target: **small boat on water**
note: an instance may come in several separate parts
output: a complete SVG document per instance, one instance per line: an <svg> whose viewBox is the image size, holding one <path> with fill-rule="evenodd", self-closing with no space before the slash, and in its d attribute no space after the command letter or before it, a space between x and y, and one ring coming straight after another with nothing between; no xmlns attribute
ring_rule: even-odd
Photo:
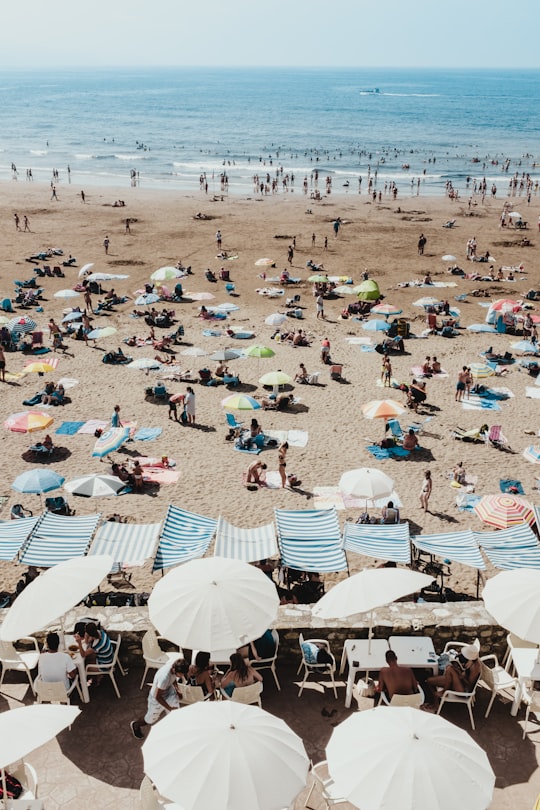
<svg viewBox="0 0 540 810"><path fill-rule="evenodd" d="M365 89L360 91L360 94L363 95L380 94L380 89L378 88L373 88L369 89Z"/></svg>

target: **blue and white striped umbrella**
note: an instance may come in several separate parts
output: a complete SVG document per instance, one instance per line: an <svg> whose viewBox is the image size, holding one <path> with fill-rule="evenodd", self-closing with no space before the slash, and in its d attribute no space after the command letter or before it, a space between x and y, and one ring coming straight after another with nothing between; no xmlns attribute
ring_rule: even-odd
<svg viewBox="0 0 540 810"><path fill-rule="evenodd" d="M7 325L8 330L14 335L26 334L26 333L34 331L37 327L37 323L33 319L26 315L17 317L10 320Z"/></svg>
<svg viewBox="0 0 540 810"><path fill-rule="evenodd" d="M523 452L523 457L529 461L533 463L540 464L540 446L536 445L529 445Z"/></svg>
<svg viewBox="0 0 540 810"><path fill-rule="evenodd" d="M25 472L18 476L12 484L12 489L22 493L31 494L39 494L51 491L62 486L65 479L50 469L37 468Z"/></svg>

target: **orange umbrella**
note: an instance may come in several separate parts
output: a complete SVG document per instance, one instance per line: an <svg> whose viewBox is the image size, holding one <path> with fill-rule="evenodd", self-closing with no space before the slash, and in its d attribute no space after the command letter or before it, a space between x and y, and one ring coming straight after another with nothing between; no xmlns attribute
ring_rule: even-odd
<svg viewBox="0 0 540 810"><path fill-rule="evenodd" d="M386 420L396 418L406 412L406 408L401 404L395 400L391 399L386 399L384 400L374 400L369 402L362 406L362 412L365 418L372 419L380 418Z"/></svg>
<svg viewBox="0 0 540 810"><path fill-rule="evenodd" d="M528 523L532 527L535 522L535 515L532 507L525 499L504 494L502 495L485 495L473 509L482 521L497 528L504 529L524 523Z"/></svg>
<svg viewBox="0 0 540 810"><path fill-rule="evenodd" d="M13 432L29 433L46 429L53 423L54 419L48 413L32 411L27 411L14 414L9 417L4 423L4 427Z"/></svg>

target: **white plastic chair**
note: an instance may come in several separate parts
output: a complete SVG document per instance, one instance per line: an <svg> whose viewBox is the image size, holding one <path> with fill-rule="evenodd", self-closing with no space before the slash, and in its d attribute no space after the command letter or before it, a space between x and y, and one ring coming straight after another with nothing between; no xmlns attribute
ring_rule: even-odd
<svg viewBox="0 0 540 810"><path fill-rule="evenodd" d="M10 670L26 673L33 693L35 695L32 673L32 670L36 669L39 660L40 652L37 640L33 637L20 638L20 642L29 642L33 645L33 649L29 651L18 651L12 643L7 641L0 641L0 662L2 666L2 672L0 678L0 686L2 685L5 673Z"/></svg>
<svg viewBox="0 0 540 810"><path fill-rule="evenodd" d="M443 650L443 654L453 650L459 653L463 647L470 646L471 642L465 642L455 640L457 641L448 641L445 645ZM479 651L480 649L480 642L477 637L472 643Z"/></svg>
<svg viewBox="0 0 540 810"><path fill-rule="evenodd" d="M180 684L180 690L181 694L180 701L180 705L188 705L207 700L212 696L209 694L205 695L202 686L194 686L186 684Z"/></svg>
<svg viewBox="0 0 540 810"><path fill-rule="evenodd" d="M256 683L242 687L236 687L230 696L224 689L220 690L223 698L229 700L249 705L253 705L255 704L262 708L261 695L263 690L263 686L262 682L256 682Z"/></svg>
<svg viewBox="0 0 540 810"><path fill-rule="evenodd" d="M327 761L323 760L315 765L312 764L310 772L313 778L308 794L304 803L304 807L310 807L309 802L311 798L313 791L317 788L327 808L334 806L334 805L347 803L346 799L338 795L335 788L335 784L329 774Z"/></svg>
<svg viewBox="0 0 540 810"><path fill-rule="evenodd" d="M304 668L303 679L299 690L298 697L300 697L310 674L329 674L335 699L337 699L337 692L334 678L336 670L336 662L330 648L329 642L324 639L304 639L303 634L299 634L299 642L302 659L298 668L297 675ZM302 646L305 641L314 643L325 649L332 659L327 663L308 663Z"/></svg>
<svg viewBox="0 0 540 810"><path fill-rule="evenodd" d="M250 665L255 669L259 670L270 669L274 678L278 692L281 689L276 670L276 664L280 639L277 630L273 629L271 632L275 645L275 653L271 658L250 660Z"/></svg>
<svg viewBox="0 0 540 810"><path fill-rule="evenodd" d="M119 669L120 667L118 659L121 641L121 635L119 634L116 640L110 640L114 648L114 655L111 664L107 666L99 666L96 664L88 664L86 671L88 675L105 675L110 677L114 689L118 698L122 698L121 697L115 677L115 671L118 665Z"/></svg>
<svg viewBox="0 0 540 810"><path fill-rule="evenodd" d="M34 681L34 688L37 703L49 703L70 705L70 696L76 688L82 703L83 698L79 682L78 673L70 684L68 689L63 681L55 682L44 682L39 674Z"/></svg>
<svg viewBox="0 0 540 810"><path fill-rule="evenodd" d="M497 694L507 692L516 688L517 683L517 679L510 675L506 669L499 665L497 657L493 653L480 658L481 666L481 671L479 681L480 685L491 691L491 698L486 711L485 716L487 719Z"/></svg>
<svg viewBox="0 0 540 810"><path fill-rule="evenodd" d="M523 698L527 705L522 739L525 739L529 717L531 711L536 714L540 714L540 692L533 690L530 692L523 690Z"/></svg>
<svg viewBox="0 0 540 810"><path fill-rule="evenodd" d="M149 629L144 635L142 639L142 650L145 663L145 669L141 680L140 689L142 689L149 670L154 669L158 669L162 666L170 662L171 664L178 659L182 657L182 651L168 652L162 650L159 645L159 641L161 637L157 635L153 629Z"/></svg>
<svg viewBox="0 0 540 810"><path fill-rule="evenodd" d="M440 714L445 703L452 703L466 705L468 709L472 730L475 730L475 723L472 709L473 709L476 693L480 679L478 679L472 691L467 693L454 691L455 690L445 690L441 696L439 705L437 710L437 714Z"/></svg>
<svg viewBox="0 0 540 810"><path fill-rule="evenodd" d="M38 798L38 779L37 774L33 766L21 759L7 766L6 771L20 781L23 786L23 792L18 799L22 800L30 800Z"/></svg>
<svg viewBox="0 0 540 810"><path fill-rule="evenodd" d="M405 706L419 709L425 702L425 696L420 684L418 687L418 692L413 694L407 695L394 694L390 700L389 700L384 692L381 692L381 703L385 705L394 706Z"/></svg>

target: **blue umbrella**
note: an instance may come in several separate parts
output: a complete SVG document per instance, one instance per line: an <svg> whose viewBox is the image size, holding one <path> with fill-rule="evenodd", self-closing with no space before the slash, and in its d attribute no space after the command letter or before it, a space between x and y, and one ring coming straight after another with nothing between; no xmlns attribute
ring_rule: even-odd
<svg viewBox="0 0 540 810"><path fill-rule="evenodd" d="M387 332L391 328L391 324L388 323L379 319L369 321L364 324L362 324L362 328L367 331L382 331Z"/></svg>
<svg viewBox="0 0 540 810"><path fill-rule="evenodd" d="M144 306L153 304L158 302L160 300L160 296L152 293L147 294L143 294L134 301L137 306Z"/></svg>
<svg viewBox="0 0 540 810"><path fill-rule="evenodd" d="M116 450L129 439L130 429L127 427L123 427L119 428L110 428L101 434L95 444L92 456L101 458Z"/></svg>
<svg viewBox="0 0 540 810"><path fill-rule="evenodd" d="M496 329L492 325L485 323L479 323L475 324L472 324L467 327L467 330L474 332L484 332L495 333Z"/></svg>
<svg viewBox="0 0 540 810"><path fill-rule="evenodd" d="M13 489L19 492L27 494L39 494L51 491L62 486L65 478L52 471L47 469L34 469L23 473L16 478L12 485Z"/></svg>
<svg viewBox="0 0 540 810"><path fill-rule="evenodd" d="M80 311L73 311L69 313L62 319L62 323L66 323L74 321L81 320L82 318L83 313Z"/></svg>
<svg viewBox="0 0 540 810"><path fill-rule="evenodd" d="M539 350L539 347L531 341L525 340L521 340L514 343L510 346L517 351L527 354L537 354Z"/></svg>

